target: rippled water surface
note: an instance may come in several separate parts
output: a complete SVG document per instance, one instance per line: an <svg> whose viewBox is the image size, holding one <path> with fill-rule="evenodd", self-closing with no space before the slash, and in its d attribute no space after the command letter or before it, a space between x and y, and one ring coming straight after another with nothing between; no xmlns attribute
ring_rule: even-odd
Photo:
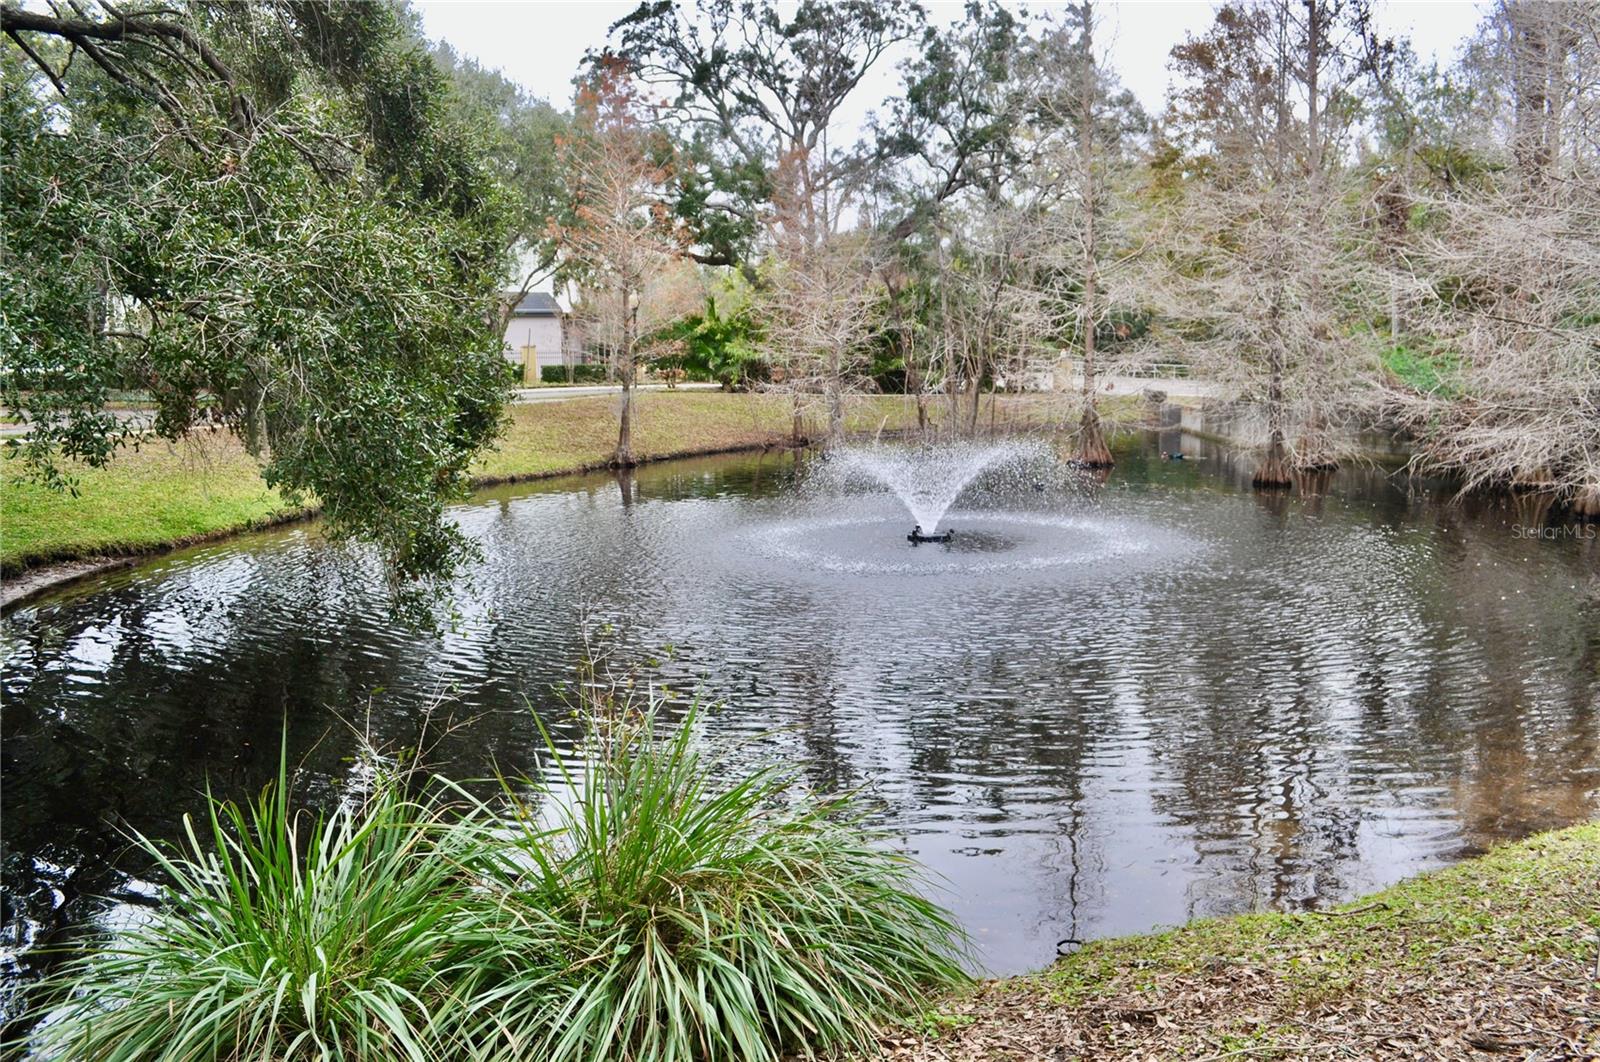
<svg viewBox="0 0 1600 1062"><path fill-rule="evenodd" d="M1061 940L1133 931L1201 915L1330 903L1518 834L1594 815L1600 787L1600 541L1571 525L1534 534L1539 515L1508 504L1467 511L1357 469L1289 498L1256 498L1221 456L1163 463L1155 438L1126 440L1117 470L1102 488L1048 472L975 482L941 524L959 530L952 544L911 546L906 515L885 493L824 487L787 457L735 457L650 467L629 478L591 477L485 491L457 512L488 558L459 590L459 622L442 637L401 632L390 623L372 564L301 527L183 552L86 583L13 613L4 623L4 857L7 934L24 945L142 891L118 830L173 835L207 783L230 795L251 792L272 774L282 731L324 795L352 770L356 727L392 749L416 744L425 717L456 722L439 751L455 775L531 768L536 737L530 709L554 715L552 687L571 672L583 623L615 622L624 657L674 646L668 674L727 703L704 721L707 741L739 760L780 757L820 788L864 790L897 840L942 877L941 888L996 973L1042 966Z"/></svg>

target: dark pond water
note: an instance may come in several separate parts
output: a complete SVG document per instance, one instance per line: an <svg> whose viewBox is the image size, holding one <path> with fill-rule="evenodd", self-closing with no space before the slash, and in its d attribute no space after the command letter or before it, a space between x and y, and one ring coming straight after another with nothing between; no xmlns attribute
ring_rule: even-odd
<svg viewBox="0 0 1600 1062"><path fill-rule="evenodd" d="M4 915L12 948L146 894L119 830L171 836L208 781L224 794L251 793L273 773L281 733L325 796L354 770L355 726L390 748L415 744L425 715L471 721L442 739L440 758L458 776L531 768L536 737L530 709L547 712L580 652L582 623L615 622L621 659L674 645L670 674L727 703L704 721L707 742L741 759L782 758L819 789L862 788L898 841L942 878L941 895L975 936L989 970L1008 973L1047 964L1059 940L1135 931L1203 915L1334 902L1510 837L1592 816L1600 803L1600 540L1569 524L1531 532L1541 515L1509 504L1463 510L1369 468L1341 471L1313 495L1257 498L1226 458L1188 443L1196 461L1157 460L1174 439L1126 438L1115 473L1103 487L1056 478L1013 497L981 479L946 521L964 532L949 548L906 544L907 519L887 495L800 487L809 476L788 457L737 457L649 467L624 480L601 476L487 490L457 512L488 558L459 592L460 622L442 637L401 632L390 625L370 562L299 527L176 554L84 584L15 612L4 622Z"/></svg>

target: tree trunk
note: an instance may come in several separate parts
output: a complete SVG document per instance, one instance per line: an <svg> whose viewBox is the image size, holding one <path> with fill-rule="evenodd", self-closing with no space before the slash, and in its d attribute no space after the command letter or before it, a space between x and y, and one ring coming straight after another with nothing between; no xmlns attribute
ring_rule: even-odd
<svg viewBox="0 0 1600 1062"><path fill-rule="evenodd" d="M621 292L622 303L621 338L619 349L619 374L621 378L622 396L618 442L610 463L613 468L629 468L637 464L631 449L635 344L634 333L635 321L629 304L631 292L625 286Z"/></svg>
<svg viewBox="0 0 1600 1062"><path fill-rule="evenodd" d="M1305 81L1308 100L1307 159L1309 173L1307 183L1311 199L1310 209L1320 214L1323 206L1323 148L1321 132L1320 68L1324 58L1324 26L1325 10L1321 0L1305 0L1307 23ZM1327 424L1320 403L1314 401L1301 429L1301 444L1292 463L1295 470L1309 472L1330 470L1338 466L1327 440ZM1321 381L1326 373L1325 344L1314 336L1309 355L1308 373L1312 379ZM1317 302L1322 301L1323 294L1319 277L1314 274L1308 278L1311 288L1310 297Z"/></svg>
<svg viewBox="0 0 1600 1062"><path fill-rule="evenodd" d="M1083 355L1082 406L1079 428L1077 463L1083 467L1108 468L1115 462L1105 440L1096 408L1096 337L1098 316L1097 237L1097 190L1094 163L1094 102L1097 89L1092 44L1092 6L1086 1L1081 8L1083 27L1082 78L1078 137L1079 163L1081 168L1082 202L1083 289L1080 326Z"/></svg>
<svg viewBox="0 0 1600 1062"><path fill-rule="evenodd" d="M1292 476L1286 459L1284 440L1281 433L1274 433L1268 447L1267 452L1252 478L1252 486L1261 490L1277 490L1288 489L1292 484Z"/></svg>
<svg viewBox="0 0 1600 1062"><path fill-rule="evenodd" d="M1077 463L1082 467L1097 468L1111 468L1114 464L1114 459L1106 442L1098 414L1093 404L1089 403L1084 406L1079 427Z"/></svg>
<svg viewBox="0 0 1600 1062"><path fill-rule="evenodd" d="M1284 290L1286 222L1282 212L1285 208L1280 204L1276 209L1276 241L1273 247L1273 264L1275 282L1268 310L1268 330L1270 335L1268 397L1268 448L1251 481L1256 489L1277 490L1290 488L1292 480L1286 459L1285 406L1284 381L1287 365L1282 319L1286 299ZM1278 133L1277 137L1276 176L1278 182L1283 181L1286 156L1288 109L1285 66L1280 65L1277 104Z"/></svg>
<svg viewBox="0 0 1600 1062"><path fill-rule="evenodd" d="M1089 221L1087 230L1084 299L1083 345L1084 357L1082 392L1082 409L1079 427L1077 462L1081 466L1095 468L1109 468L1115 463L1105 439L1096 407L1095 328L1092 314L1095 296L1095 276L1093 266L1093 222Z"/></svg>
<svg viewBox="0 0 1600 1062"><path fill-rule="evenodd" d="M1291 463L1294 470L1308 472L1330 471L1337 468L1338 462L1329 441L1328 421L1323 412L1320 402L1314 399L1305 415L1300 434L1300 445ZM1322 348L1318 337L1314 337L1312 345L1313 353L1309 360L1308 371L1313 379L1321 379L1326 371Z"/></svg>
<svg viewBox="0 0 1600 1062"><path fill-rule="evenodd" d="M830 357L829 364L830 377L828 382L829 394L829 430L828 437L829 445L839 445L844 441L843 404L843 387L842 370L839 351L835 348Z"/></svg>
<svg viewBox="0 0 1600 1062"><path fill-rule="evenodd" d="M1307 52L1305 74L1308 102L1308 162L1313 183L1320 182L1322 162L1322 145L1320 127L1320 117L1319 80L1323 41L1322 6L1319 0L1304 0L1307 11Z"/></svg>
<svg viewBox="0 0 1600 1062"><path fill-rule="evenodd" d="M1267 452L1251 480L1255 489L1284 490L1292 485L1292 477L1286 458L1285 447L1283 378L1284 374L1284 360L1280 338L1275 338L1271 357L1268 406L1269 439Z"/></svg>
<svg viewBox="0 0 1600 1062"><path fill-rule="evenodd" d="M955 363L953 352L947 359L947 367L945 383L945 389L949 407L948 431L952 434L959 432L962 420L961 407L961 392L958 385L958 377L955 371Z"/></svg>
<svg viewBox="0 0 1600 1062"><path fill-rule="evenodd" d="M1399 282L1398 277L1391 276L1389 283L1388 304L1389 329L1390 343L1391 347L1399 347L1400 326L1401 328L1400 315Z"/></svg>
<svg viewBox="0 0 1600 1062"><path fill-rule="evenodd" d="M1581 520L1590 521L1600 521L1600 482L1593 482L1581 488L1575 498L1572 506L1574 515Z"/></svg>
<svg viewBox="0 0 1600 1062"><path fill-rule="evenodd" d="M973 365L973 378L971 382L971 397L968 421L968 434L976 435L979 421L982 391L982 382L985 368L983 359L979 358Z"/></svg>
<svg viewBox="0 0 1600 1062"><path fill-rule="evenodd" d="M1511 490L1520 493L1541 493L1551 491L1556 484L1549 469L1543 465L1532 468L1525 468L1516 473L1511 482Z"/></svg>
<svg viewBox="0 0 1600 1062"><path fill-rule="evenodd" d="M928 417L926 383L926 375L917 364L914 345L908 327L902 326L901 337L903 356L906 367L906 388L914 397L917 415L917 423L919 434L926 434L928 426Z"/></svg>
<svg viewBox="0 0 1600 1062"><path fill-rule="evenodd" d="M791 444L797 448L804 446L806 442L801 401L798 394L793 394L791 398Z"/></svg>
<svg viewBox="0 0 1600 1062"><path fill-rule="evenodd" d="M622 400L617 448L610 462L612 468L628 468L637 464L631 449L632 416L633 410L633 392L631 374L625 371L622 381Z"/></svg>
<svg viewBox="0 0 1600 1062"><path fill-rule="evenodd" d="M1529 4L1508 6L1511 36L1514 113L1513 141L1514 153L1523 176L1534 186L1542 185L1550 162L1546 153L1553 136L1548 128L1548 93L1550 82L1546 13Z"/></svg>

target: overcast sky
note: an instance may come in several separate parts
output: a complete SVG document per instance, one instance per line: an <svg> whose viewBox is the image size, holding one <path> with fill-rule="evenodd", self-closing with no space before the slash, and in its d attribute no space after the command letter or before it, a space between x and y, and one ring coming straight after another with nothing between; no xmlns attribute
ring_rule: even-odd
<svg viewBox="0 0 1600 1062"><path fill-rule="evenodd" d="M585 51L604 42L608 25L637 7L636 0L591 0L582 3L557 0L420 0L416 4L428 35L442 40L563 108L571 102L572 78ZM1168 82L1167 59L1171 48L1191 33L1199 33L1209 25L1216 5L1206 0L1125 0L1101 4L1110 57L1122 80L1152 113L1161 110ZM1480 4L1458 0L1378 0L1378 20L1384 33L1410 36L1420 56L1447 63L1480 19ZM863 83L848 113L841 113L842 132L858 130L868 110L878 106L899 84L894 62L885 62ZM946 25L961 18L962 0L923 0L933 22ZM1030 10L1050 10L1054 4L1030 4Z"/></svg>

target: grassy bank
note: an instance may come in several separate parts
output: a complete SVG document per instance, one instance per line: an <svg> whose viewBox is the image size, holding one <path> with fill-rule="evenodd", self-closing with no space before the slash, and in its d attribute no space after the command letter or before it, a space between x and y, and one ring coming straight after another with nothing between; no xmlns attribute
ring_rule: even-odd
<svg viewBox="0 0 1600 1062"><path fill-rule="evenodd" d="M505 432L496 448L483 454L473 469L476 478L491 481L556 474L603 466L616 446L618 397L605 396L513 405ZM789 427L782 408L768 396L726 394L714 392L641 392L636 396L635 453L640 459L651 460L678 455L740 449L780 443Z"/></svg>
<svg viewBox="0 0 1600 1062"><path fill-rule="evenodd" d="M988 983L928 1016L928 1035L902 1037L890 1054L900 1060L1262 1058L1452 1059L1506 1057L1541 1059L1600 1057L1600 823L1536 836L1325 913L1247 916L1200 921L1170 932L1094 942L1037 975Z"/></svg>
<svg viewBox="0 0 1600 1062"><path fill-rule="evenodd" d="M154 551L303 515L262 482L256 462L233 437L220 433L201 433L176 445L150 439L136 451L123 452L106 469L73 468L81 484L77 497L19 479L14 464L0 465L0 570L9 575L52 562ZM638 395L634 451L643 460L755 448L783 442L790 429L789 406L782 396L697 392L645 392ZM607 396L512 406L500 445L483 455L472 470L478 482L488 483L582 471L604 465L615 444L617 397ZM846 428L858 434L900 430L915 425L915 407L905 396L879 396L852 400ZM999 399L996 424L1044 423L1060 416L1060 402L1020 397ZM947 411L944 402L933 402L932 411L937 420ZM983 419L990 416L986 397Z"/></svg>
<svg viewBox="0 0 1600 1062"><path fill-rule="evenodd" d="M13 462L0 467L6 477L0 487L0 570L8 576L37 565L94 555L132 553L199 540L217 532L241 529L294 515L294 511L260 477L258 464L231 435L206 432L174 445L156 439L118 456L110 466L100 469L69 465L80 486L76 496L21 479Z"/></svg>
<svg viewBox="0 0 1600 1062"><path fill-rule="evenodd" d="M150 439L137 451L122 452L107 469L74 468L81 485L76 497L21 480L9 464L0 494L0 517L5 531L0 546L0 567L8 574L43 564L88 556L146 552L303 515L261 480L257 462L227 433L202 433L176 444ZM615 443L614 399L606 397L513 406L499 447L483 455L473 472L487 482L576 471L603 464ZM776 404L765 398L710 393L640 394L636 451L647 459L676 454L757 447L777 439L787 424Z"/></svg>

